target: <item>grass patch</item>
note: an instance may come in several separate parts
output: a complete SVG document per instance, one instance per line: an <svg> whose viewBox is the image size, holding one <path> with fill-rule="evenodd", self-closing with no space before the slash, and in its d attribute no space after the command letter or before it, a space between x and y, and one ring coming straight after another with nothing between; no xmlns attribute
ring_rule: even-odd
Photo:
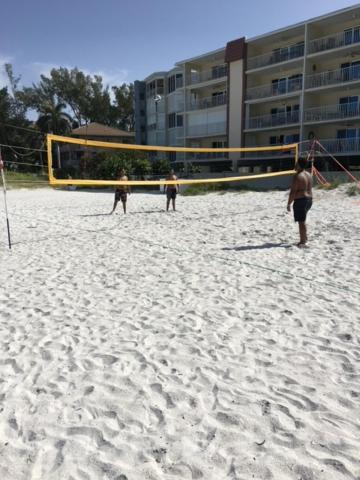
<svg viewBox="0 0 360 480"><path fill-rule="evenodd" d="M318 185L317 188L324 190L332 190L338 188L343 182L342 182L338 180L334 180L334 181L328 183L324 185Z"/></svg>
<svg viewBox="0 0 360 480"><path fill-rule="evenodd" d="M360 187L358 185L354 184L353 184L346 190L346 194L349 196L355 196L360 195Z"/></svg>
<svg viewBox="0 0 360 480"><path fill-rule="evenodd" d="M11 172L7 171L5 175L6 182L8 189L29 188L43 188L49 186L48 179L47 175L43 175L27 173L15 172Z"/></svg>
<svg viewBox="0 0 360 480"><path fill-rule="evenodd" d="M229 184L223 183L212 183L210 184L195 184L191 185L185 189L182 193L183 196L190 196L205 195L211 193L218 193L222 195L228 192L245 192L250 189L245 185L237 187L230 186Z"/></svg>

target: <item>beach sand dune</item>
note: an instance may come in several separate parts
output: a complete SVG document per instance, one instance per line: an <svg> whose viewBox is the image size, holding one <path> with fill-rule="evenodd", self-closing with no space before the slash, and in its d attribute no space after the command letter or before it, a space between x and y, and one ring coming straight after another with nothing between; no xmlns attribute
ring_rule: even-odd
<svg viewBox="0 0 360 480"><path fill-rule="evenodd" d="M194 479L215 480L331 480L360 479L360 204L342 191L317 192L309 218L310 249L295 248L298 236L296 227L286 209L286 192L212 194L200 197L179 197L177 213L164 213L165 198L155 194L133 194L129 200L129 215L108 215L114 199L110 193L43 190L9 192L8 199L14 246L11 252L7 251L5 224L0 233L0 479L7 480L71 479L152 480Z"/></svg>

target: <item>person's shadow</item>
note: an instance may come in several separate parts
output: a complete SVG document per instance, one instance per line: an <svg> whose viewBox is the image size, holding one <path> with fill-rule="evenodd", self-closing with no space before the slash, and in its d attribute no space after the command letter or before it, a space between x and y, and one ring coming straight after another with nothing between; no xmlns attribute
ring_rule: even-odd
<svg viewBox="0 0 360 480"><path fill-rule="evenodd" d="M275 248L291 248L291 245L282 243L264 243L266 244L258 245L250 245L231 247L225 247L221 249L224 251L242 251L259 250Z"/></svg>

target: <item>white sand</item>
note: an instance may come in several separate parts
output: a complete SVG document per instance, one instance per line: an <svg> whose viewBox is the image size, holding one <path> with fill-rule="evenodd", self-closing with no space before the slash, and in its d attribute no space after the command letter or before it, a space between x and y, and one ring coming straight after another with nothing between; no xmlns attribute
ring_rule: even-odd
<svg viewBox="0 0 360 480"><path fill-rule="evenodd" d="M111 210L113 198L111 194L42 190L9 192L8 198L14 245L12 253L7 252L3 210L0 219L0 343L0 479L141 480L145 479L276 480L360 479L360 431L360 199L346 197L343 191L318 192L309 219L311 248L302 251L292 245L298 240L297 227L286 212L286 192L234 194L179 198L177 213L163 213L164 196L136 193L129 198L129 215L100 215Z"/></svg>

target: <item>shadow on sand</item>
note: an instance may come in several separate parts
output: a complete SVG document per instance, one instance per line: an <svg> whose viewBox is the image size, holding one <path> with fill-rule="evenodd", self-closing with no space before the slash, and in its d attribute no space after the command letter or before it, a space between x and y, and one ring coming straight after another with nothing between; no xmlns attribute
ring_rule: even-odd
<svg viewBox="0 0 360 480"><path fill-rule="evenodd" d="M105 213L87 214L83 214L77 216L81 217L96 217L116 215L123 215L123 212L119 210L112 214L111 212ZM161 213L165 210L158 210L136 211L131 211L127 212L127 215L132 216L132 215L141 214Z"/></svg>
<svg viewBox="0 0 360 480"><path fill-rule="evenodd" d="M258 245L249 245L234 247L228 247L222 248L222 250L227 251L242 251L259 250L275 248L291 248L292 245L281 243L264 243L266 244Z"/></svg>

